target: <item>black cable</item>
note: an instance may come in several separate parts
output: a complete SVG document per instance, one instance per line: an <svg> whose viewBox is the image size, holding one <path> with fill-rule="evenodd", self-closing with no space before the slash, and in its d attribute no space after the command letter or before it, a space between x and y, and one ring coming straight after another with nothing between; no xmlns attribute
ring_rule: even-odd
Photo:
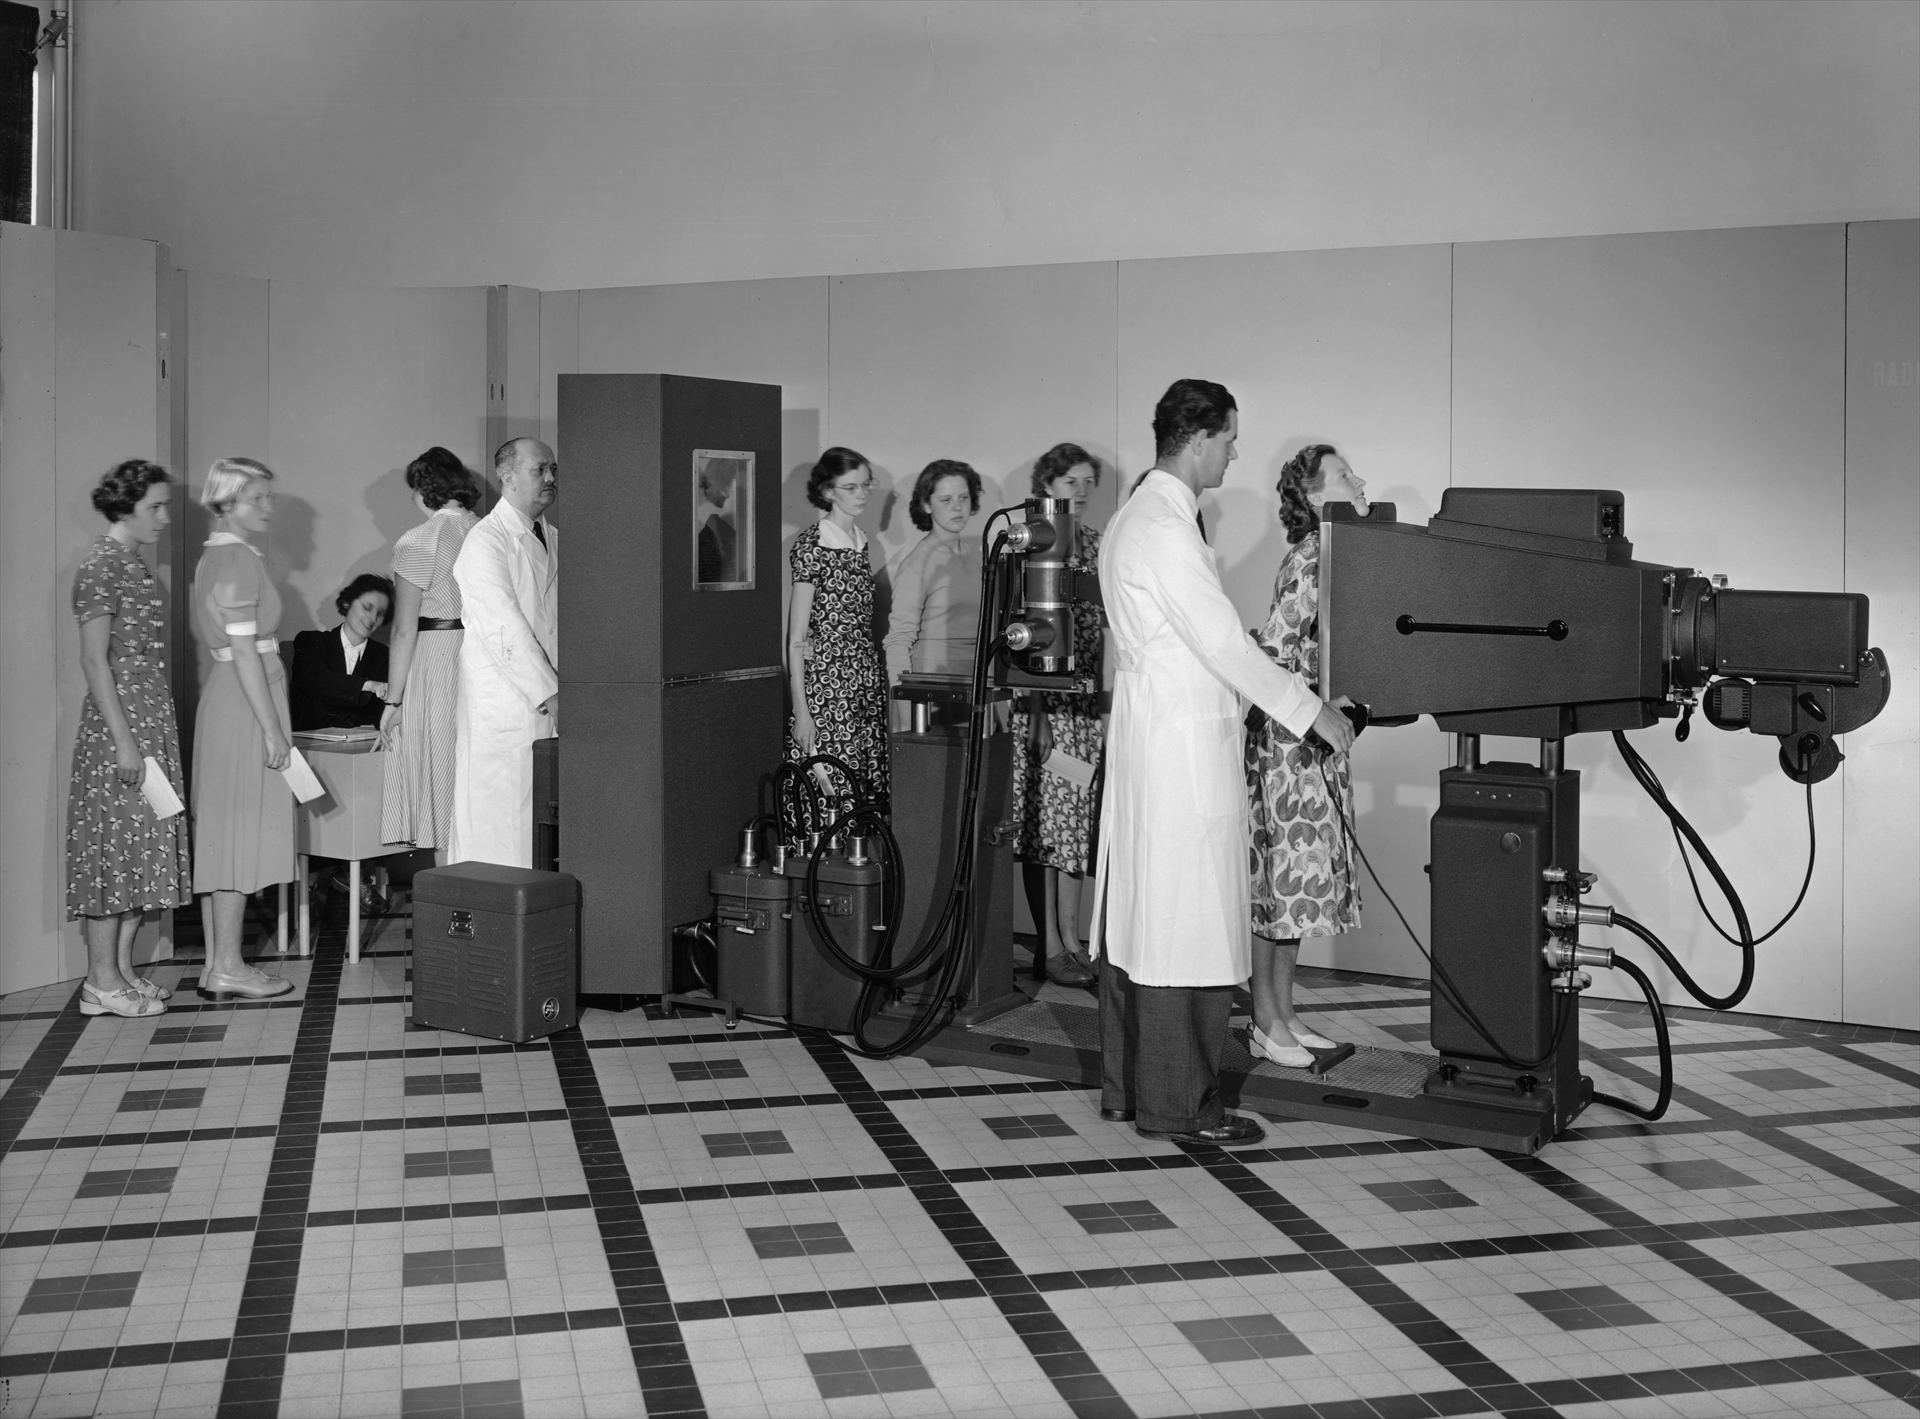
<svg viewBox="0 0 1920 1419"><path fill-rule="evenodd" d="M1813 804L1813 786L1809 782L1805 787L1808 828L1808 849L1807 866L1796 898L1779 921L1768 931L1754 939L1754 946L1763 944L1777 934L1797 912L1805 899L1814 871L1817 848L1817 837ZM1741 942L1723 928L1704 899L1688 852L1679 832L1675 829L1673 835L1697 902L1705 919L1722 938L1737 946Z"/></svg>
<svg viewBox="0 0 1920 1419"><path fill-rule="evenodd" d="M1703 1003L1717 1009L1730 1009L1744 999L1752 985L1756 960L1753 932L1742 900L1715 857L1685 816L1671 803L1653 770L1630 744L1622 731L1614 730L1613 737L1617 750L1635 778L1667 817L1674 830L1691 842L1732 908L1740 935L1736 943L1742 954L1741 976L1735 989L1728 997L1710 997L1682 970L1663 946L1659 948L1686 989ZM1654 940L1642 927L1643 939Z"/></svg>
<svg viewBox="0 0 1920 1419"><path fill-rule="evenodd" d="M1647 1001L1656 1034L1659 1058L1659 1089L1654 1105L1648 1108L1596 1090L1591 1101L1616 1108L1650 1121L1657 1121L1666 1113L1672 1097L1674 1085L1674 1072L1668 1022L1652 981L1633 961L1615 954L1613 967L1625 972L1639 985Z"/></svg>

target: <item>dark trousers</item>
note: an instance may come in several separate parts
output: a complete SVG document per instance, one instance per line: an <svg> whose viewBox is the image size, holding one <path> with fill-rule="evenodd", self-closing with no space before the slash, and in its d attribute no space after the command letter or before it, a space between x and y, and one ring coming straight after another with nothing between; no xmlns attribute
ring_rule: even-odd
<svg viewBox="0 0 1920 1419"><path fill-rule="evenodd" d="M1099 1004L1102 1051L1102 1108L1135 1110L1137 1128L1174 1132L1217 1126L1225 1112L1219 1094L1219 1067L1232 1004L1234 987L1154 987L1135 984L1125 972L1104 960L1100 963Z"/></svg>

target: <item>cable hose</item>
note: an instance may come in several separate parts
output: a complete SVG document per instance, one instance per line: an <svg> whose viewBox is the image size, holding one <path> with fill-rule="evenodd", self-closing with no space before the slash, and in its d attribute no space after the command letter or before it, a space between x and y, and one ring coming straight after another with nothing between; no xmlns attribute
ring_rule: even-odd
<svg viewBox="0 0 1920 1419"><path fill-rule="evenodd" d="M809 770L817 761L844 774L856 798L855 806L831 824L808 861L807 914L820 942L837 962L864 981L854 1010L853 1045L839 1044L857 1057L885 1060L910 1052L945 1027L959 1003L958 984L971 969L975 946L972 887L977 839L981 747L987 725L986 684L989 660L999 638L976 635L957 853L952 881L941 913L910 959L896 967L891 964L902 908L905 870L882 803L869 794L848 765L830 755L816 754L788 768L820 798ZM885 927L871 965L858 961L839 945L818 906L818 865L841 830L870 816L885 845L888 868L883 905ZM883 1004L888 985L921 969L944 942L947 948L939 957L931 995L900 1036L883 1046L867 1035L867 1025ZM998 557L1007 535L1002 533L982 562L983 618L1003 599L1007 579ZM834 1038L834 1032L785 1022L790 1029ZM1007 509L988 519L987 531Z"/></svg>
<svg viewBox="0 0 1920 1419"><path fill-rule="evenodd" d="M1637 983L1647 1001L1657 1038L1660 1083L1656 1100L1651 1108L1635 1104L1622 1098L1596 1091L1591 1100L1629 1113L1649 1121L1657 1121L1666 1113L1672 1097L1674 1086L1674 1070L1668 1023L1664 1010L1649 976L1630 960L1616 955L1613 961L1613 967L1626 973Z"/></svg>
<svg viewBox="0 0 1920 1419"><path fill-rule="evenodd" d="M1752 928L1740 896L1699 834L1668 798L1656 774L1632 746L1622 731L1615 730L1612 735L1617 749L1635 778L1667 817L1675 830L1691 842L1732 908L1740 935L1735 943L1741 951L1742 963L1739 983L1730 995L1716 998L1705 993L1679 965L1670 952L1637 923L1627 927L1656 948L1685 988L1698 1000L1715 1009L1730 1009L1745 999L1753 982L1756 960ZM1615 915L1616 922L1625 923L1628 919Z"/></svg>

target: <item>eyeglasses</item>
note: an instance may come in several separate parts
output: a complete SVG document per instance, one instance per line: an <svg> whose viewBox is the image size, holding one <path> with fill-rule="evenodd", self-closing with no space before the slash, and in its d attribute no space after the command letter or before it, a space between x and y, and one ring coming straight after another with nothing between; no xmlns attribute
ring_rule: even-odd
<svg viewBox="0 0 1920 1419"><path fill-rule="evenodd" d="M832 484L833 488L839 491L847 493L869 493L874 485L870 479L856 482L843 482Z"/></svg>

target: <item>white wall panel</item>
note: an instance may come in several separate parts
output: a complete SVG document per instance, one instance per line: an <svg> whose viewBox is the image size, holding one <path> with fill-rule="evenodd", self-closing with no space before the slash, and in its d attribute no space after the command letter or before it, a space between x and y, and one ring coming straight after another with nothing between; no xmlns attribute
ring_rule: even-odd
<svg viewBox="0 0 1920 1419"><path fill-rule="evenodd" d="M952 458L973 465L985 484L982 512L1029 497L1032 462L1057 442L1077 442L1102 461L1107 470L1090 508L1090 522L1103 526L1115 505L1114 266L1101 264L835 278L833 284L832 333L833 409L825 441L853 446L874 462L877 489L867 508L867 525L892 563L924 535L909 522L907 503L920 470L935 458Z"/></svg>
<svg viewBox="0 0 1920 1419"><path fill-rule="evenodd" d="M1445 246L1122 263L1119 269L1120 367L1118 381L1122 461L1131 479L1152 464L1151 415L1157 399L1177 377L1209 378L1227 386L1240 406L1239 458L1223 487L1201 501L1229 594L1250 627L1264 623L1285 544L1275 486L1284 461L1310 441L1334 443L1368 482L1370 496L1396 503L1401 520L1425 521L1447 483L1449 252ZM1426 723L1367 732L1355 751L1357 830L1373 864L1423 940L1427 921L1427 820L1436 804L1443 740ZM1335 942L1303 945L1302 959L1312 964L1424 977L1426 965L1370 882L1363 887L1363 929Z"/></svg>
<svg viewBox="0 0 1920 1419"><path fill-rule="evenodd" d="M1844 590L1844 229L1835 225L1466 245L1456 247L1453 472L1455 485L1613 487L1625 493L1627 530L1639 559L1727 573L1737 588ZM1668 724L1632 736L1741 890L1756 932L1772 926L1792 903L1806 860L1805 792L1779 772L1774 739L1720 733L1697 720L1691 741L1678 745ZM1660 934L1705 989L1722 994L1737 980L1738 954L1704 923L1664 820L1628 775L1606 735L1572 739L1566 761L1583 772L1583 865L1601 875L1596 895ZM1842 1007L1840 779L1813 791L1821 855L1805 906L1762 953L1748 1009L1813 1018L1837 1018ZM1587 933L1657 967L1623 932ZM1632 982L1598 972L1597 992L1633 996ZM1654 968L1670 1002L1689 998ZM1717 916L1730 923L1727 907L1709 895Z"/></svg>
<svg viewBox="0 0 1920 1419"><path fill-rule="evenodd" d="M406 464L429 446L443 444L476 470L482 469L486 414L487 296L483 287L399 291L274 282L270 293L268 447L265 457L276 473L276 513L268 544L268 563L285 599L281 636L337 622L332 599L351 577L365 570L387 574L394 540L420 520L403 481Z"/></svg>
<svg viewBox="0 0 1920 1419"><path fill-rule="evenodd" d="M1920 871L1920 585L1920 344L1920 222L1858 223L1848 229L1846 496L1846 589L1870 596L1872 640L1889 656L1893 698L1879 719L1847 738L1844 766L1844 1019L1865 1023L1920 1028Z"/></svg>

